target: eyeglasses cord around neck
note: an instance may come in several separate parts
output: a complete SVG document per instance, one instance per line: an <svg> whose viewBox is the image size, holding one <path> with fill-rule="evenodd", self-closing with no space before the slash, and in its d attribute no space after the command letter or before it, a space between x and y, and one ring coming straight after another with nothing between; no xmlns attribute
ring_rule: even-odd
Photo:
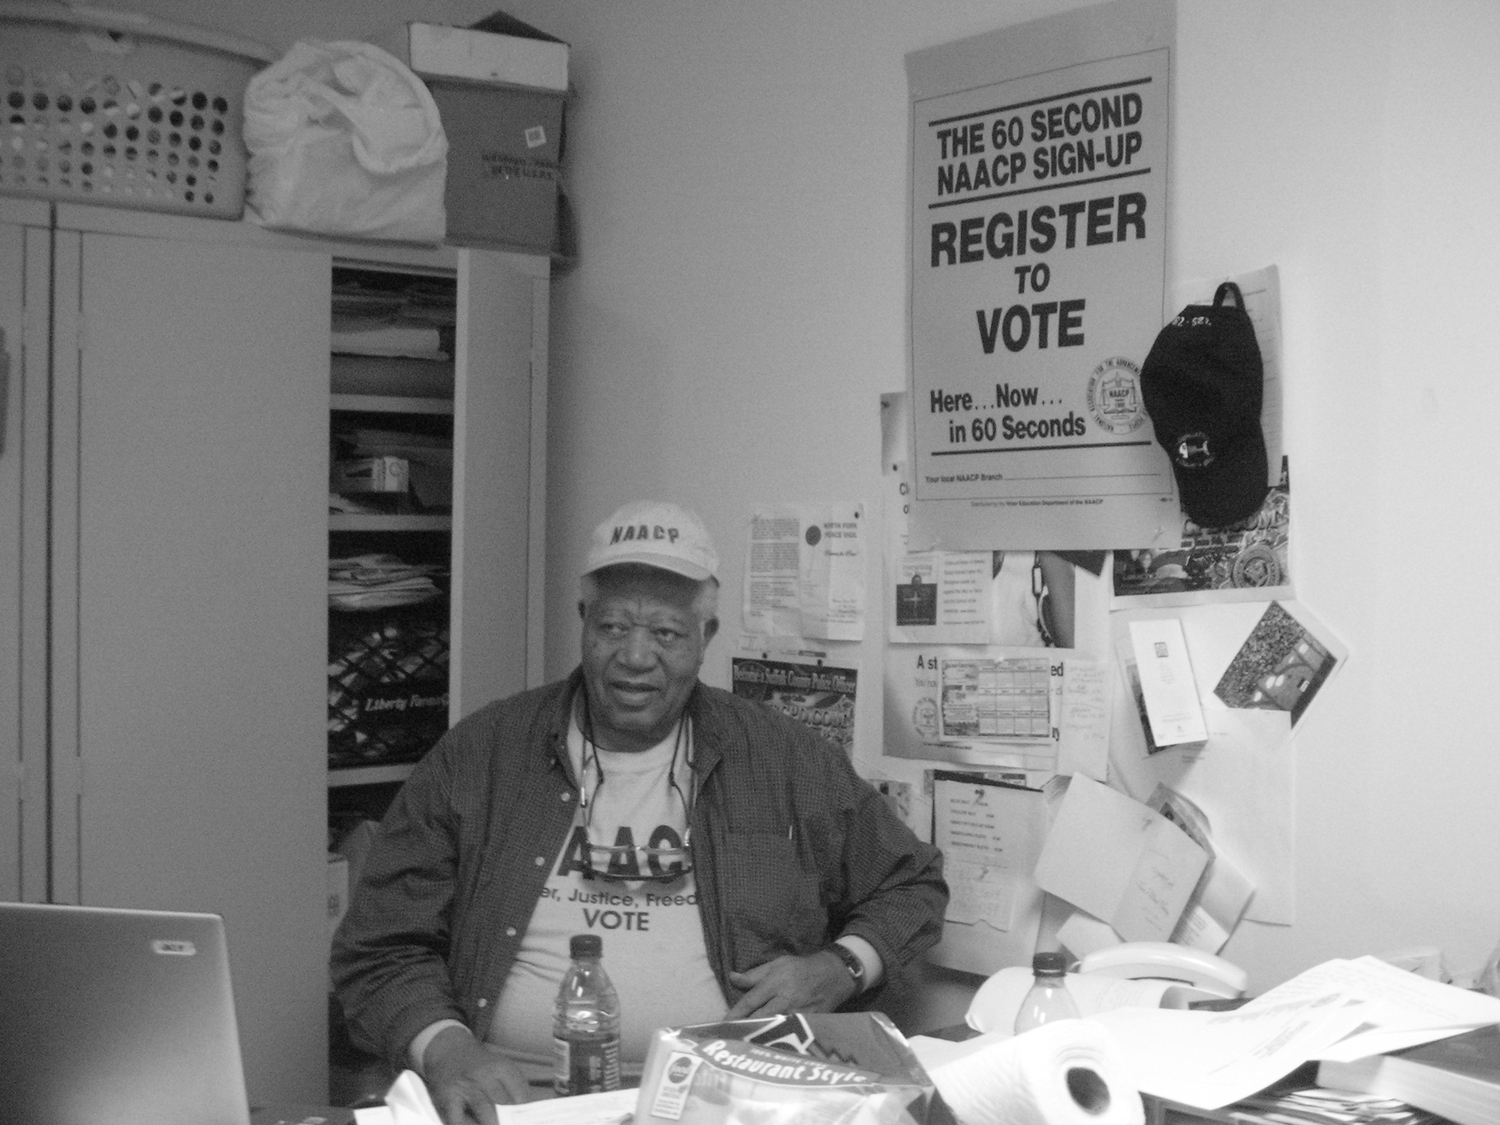
<svg viewBox="0 0 1500 1125"><path fill-rule="evenodd" d="M676 792L684 807L684 833L681 847L615 846L594 843L590 836L594 806L605 779L597 742L594 737L590 706L585 692L583 698L580 731L583 743L580 758L578 786L585 841L582 856L584 878L623 882L672 882L693 870L691 851L691 824L698 784L690 716L683 714L675 725L672 756L667 774L669 790ZM680 753L690 774L689 793L684 793L677 780L676 771ZM587 785L590 763L596 779L591 795ZM650 874L641 874L638 858L644 858ZM596 854L603 857L603 871L596 864Z"/></svg>

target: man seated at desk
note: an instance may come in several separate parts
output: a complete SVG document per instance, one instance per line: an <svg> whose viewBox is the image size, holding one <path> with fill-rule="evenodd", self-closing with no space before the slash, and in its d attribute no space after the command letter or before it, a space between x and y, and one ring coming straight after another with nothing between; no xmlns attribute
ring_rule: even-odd
<svg viewBox="0 0 1500 1125"><path fill-rule="evenodd" d="M581 584L582 661L568 679L491 703L453 727L416 768L384 819L333 951L335 984L355 1043L422 1073L446 1122L494 1122L493 1103L522 1101L551 1074L553 1006L574 932L604 935L604 963L621 997L623 1062L639 1068L656 1028L777 1013L880 1006L904 986L919 956L939 938L947 895L938 850L918 840L833 745L770 709L698 682L698 672L717 627L718 557L696 515L668 503L640 502L623 507L594 532Z"/></svg>

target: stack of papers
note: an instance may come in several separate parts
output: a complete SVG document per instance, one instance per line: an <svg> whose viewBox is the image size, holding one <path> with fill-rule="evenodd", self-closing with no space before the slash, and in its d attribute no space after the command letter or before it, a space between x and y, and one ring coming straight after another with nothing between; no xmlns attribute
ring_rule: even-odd
<svg viewBox="0 0 1500 1125"><path fill-rule="evenodd" d="M329 560L329 603L334 608L345 610L364 610L418 604L442 596L433 576L445 573L444 567L433 565L410 565L391 554L369 554L348 558Z"/></svg>
<svg viewBox="0 0 1500 1125"><path fill-rule="evenodd" d="M1227 1115L1243 1125L1326 1125L1447 1125L1441 1118L1397 1100L1353 1092L1328 1090L1289 1082L1235 1103Z"/></svg>
<svg viewBox="0 0 1500 1125"><path fill-rule="evenodd" d="M1305 972L1230 1012L1123 1007L1093 1017L1113 1031L1123 1047L1132 1078L1140 1091L1190 1106L1213 1109L1249 1098L1313 1059L1353 1059L1413 1046L1500 1021L1500 999L1418 977L1372 957L1330 960Z"/></svg>

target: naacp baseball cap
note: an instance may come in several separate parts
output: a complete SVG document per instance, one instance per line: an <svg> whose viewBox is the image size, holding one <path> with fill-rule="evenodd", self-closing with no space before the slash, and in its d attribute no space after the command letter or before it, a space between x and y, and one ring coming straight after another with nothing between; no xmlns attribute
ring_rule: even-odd
<svg viewBox="0 0 1500 1125"><path fill-rule="evenodd" d="M593 531L583 574L589 574L606 567L623 564L638 564L665 570L699 581L717 577L719 560L706 527L696 514L678 505L660 501L636 501L623 506Z"/></svg>
<svg viewBox="0 0 1500 1125"><path fill-rule="evenodd" d="M1217 528L1248 518L1260 508L1268 489L1268 458L1260 421L1263 396L1263 367L1255 333L1238 286L1227 281L1218 287L1212 305L1189 305L1160 331L1141 369L1141 392L1157 438L1170 458L1185 513L1195 524ZM1225 298L1232 294L1237 304L1225 304Z"/></svg>

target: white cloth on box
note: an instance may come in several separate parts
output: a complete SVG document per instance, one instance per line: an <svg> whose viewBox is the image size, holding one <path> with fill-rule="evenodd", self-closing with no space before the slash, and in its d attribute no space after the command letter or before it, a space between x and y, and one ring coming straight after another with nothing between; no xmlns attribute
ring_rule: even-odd
<svg viewBox="0 0 1500 1125"><path fill-rule="evenodd" d="M1143 1125L1144 1111L1140 1094L1126 1072L1118 1043L1105 1027L1089 1019L1069 1019L1047 1024L1018 1036L996 1031L964 1042L944 1052L945 1061L928 1061L916 1040L911 1041L935 1086L963 1125Z"/></svg>
<svg viewBox="0 0 1500 1125"><path fill-rule="evenodd" d="M270 227L434 244L443 241L446 228L445 193L448 144L438 109L425 84L405 64L379 48L361 41L301 41L294 43L284 56L249 80L244 97L244 140L247 150L247 201L253 216Z"/></svg>

